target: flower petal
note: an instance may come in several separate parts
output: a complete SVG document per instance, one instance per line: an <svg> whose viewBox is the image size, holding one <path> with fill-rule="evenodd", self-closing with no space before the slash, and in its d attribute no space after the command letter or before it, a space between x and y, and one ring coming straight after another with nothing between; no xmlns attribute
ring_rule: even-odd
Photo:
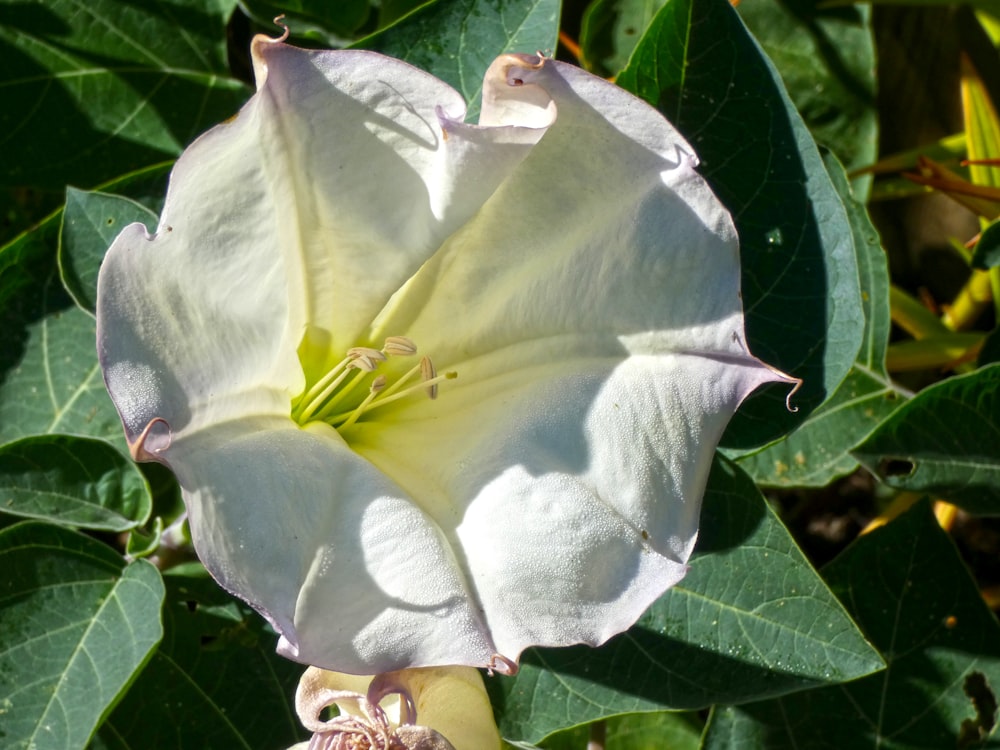
<svg viewBox="0 0 1000 750"><path fill-rule="evenodd" d="M283 636L278 650L297 661L359 674L376 674L408 665L451 663L486 664L495 650L474 608L456 562L439 529L391 481L346 447L336 432L322 423L301 430L286 419L230 422L181 439L171 447L171 464L185 493L196 550L215 579L263 613Z"/></svg>
<svg viewBox="0 0 1000 750"><path fill-rule="evenodd" d="M443 241L474 213L542 135L547 122L537 117L530 127L475 128L461 123L464 105L457 91L405 63L364 51L311 52L258 37L252 45L260 89L234 119L205 133L177 160L158 231L150 237L138 223L125 229L109 250L101 270L98 295L99 348L107 382L133 444L153 418L164 419L174 436L220 420L281 412L304 387L303 373L313 379L363 337L386 301Z"/></svg>
<svg viewBox="0 0 1000 750"><path fill-rule="evenodd" d="M751 361L739 366L687 354L557 361L490 378L492 359L462 368L472 384L446 390L437 401L414 405L388 419L359 424L349 435L352 447L397 481L437 521L462 561L498 652L513 661L530 645L598 644L629 627L656 598L682 578L697 535L700 504L716 444L740 399L757 385L774 378L770 370Z"/></svg>
<svg viewBox="0 0 1000 750"><path fill-rule="evenodd" d="M135 452L168 462L182 482L198 553L221 583L266 614L283 635L281 649L292 658L344 671L374 673L416 665L505 663L530 645L596 644L627 628L653 600L682 577L696 534L700 501L716 442L742 398L763 382L788 379L759 362L745 349L736 234L728 214L696 172L692 149L656 111L612 85L569 66L528 56L502 57L487 74L481 127L464 125L456 92L405 64L364 52L308 52L258 38L253 48L260 89L236 119L204 135L178 161L159 230L153 238L134 225L115 241L102 268L98 301L99 343L105 376ZM410 336L440 367L459 371L437 400L396 401L344 430L351 448L326 424L300 429L289 419L290 401L350 347L375 345L389 335Z"/></svg>
<svg viewBox="0 0 1000 750"><path fill-rule="evenodd" d="M404 332L432 352L439 367L454 368L464 360L528 340L578 335L584 347L617 343L633 354L689 351L749 359L744 345L737 235L729 214L695 170L694 150L656 110L614 85L564 63L508 54L493 64L484 89L486 122L508 122L516 115L532 120L547 96L557 109L557 120L473 220L458 230L408 285L382 323L383 331ZM461 315L462 335L455 335L455 316Z"/></svg>
<svg viewBox="0 0 1000 750"><path fill-rule="evenodd" d="M446 667L426 669L404 670L389 676L411 695L415 704L417 724L433 728L439 732L458 750L489 750L500 747L501 743L490 702L484 686L482 677L478 671L463 667Z"/></svg>
<svg viewBox="0 0 1000 750"><path fill-rule="evenodd" d="M322 370L362 337L388 299L454 230L466 222L536 143L552 118L537 117L527 126L506 126L484 130L462 124L466 106L458 93L439 80L403 62L365 51L309 52L257 36L253 48L258 73L260 106L267 109L269 132L262 134L262 159L271 166L269 178L287 185L277 209L287 229L287 254L301 254L299 288L306 290L304 302L310 327L303 360Z"/></svg>
<svg viewBox="0 0 1000 750"><path fill-rule="evenodd" d="M513 123L554 103L559 117L510 178L416 275L384 318L385 329L404 331L433 353L439 367L457 370L437 401L409 404L369 422L360 422L348 436L350 444L403 486L438 523L459 551L499 653L513 660L529 645L597 644L629 627L662 592L682 578L696 537L701 499L718 439L742 399L762 383L789 379L758 361L745 348L736 235L728 213L694 169L693 150L657 112L626 92L568 65L521 56L507 56L496 62L487 78L483 118L488 122Z"/></svg>

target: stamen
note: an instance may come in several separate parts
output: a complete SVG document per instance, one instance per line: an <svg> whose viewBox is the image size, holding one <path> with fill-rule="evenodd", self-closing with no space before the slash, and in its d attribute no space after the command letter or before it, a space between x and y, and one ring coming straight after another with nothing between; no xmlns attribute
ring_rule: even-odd
<svg viewBox="0 0 1000 750"><path fill-rule="evenodd" d="M456 379L458 376L457 372L450 371L436 377L431 381L424 381L401 390L397 390L397 385L414 372L417 368L412 371L388 388L381 394L371 394L356 409L329 417L323 417L323 419L339 430L353 425L364 411L369 411L405 397L420 388L436 388L437 384L446 380Z"/></svg>
<svg viewBox="0 0 1000 750"><path fill-rule="evenodd" d="M339 430L351 427L367 411L408 395L422 387L431 399L437 398L439 382L457 377L457 373L449 372L439 376L430 357L423 356L420 362L390 384L385 374L380 374L370 381L368 395L354 409L334 414L334 410L373 372L390 357L405 357L417 354L417 346L412 339L402 336L388 336L381 350L362 346L349 348L346 356L300 397L292 413L293 419L303 425L311 421L324 421ZM410 384L419 372L420 384ZM347 380L351 371L356 371L352 378Z"/></svg>
<svg viewBox="0 0 1000 750"><path fill-rule="evenodd" d="M304 423L346 376L345 368L350 364L351 358L347 357L336 365L322 378L313 385L300 400L294 416L299 423Z"/></svg>
<svg viewBox="0 0 1000 750"><path fill-rule="evenodd" d="M330 421L329 416L337 405L359 385L362 380L368 376L369 372L359 367L356 376L330 399L326 404L316 415L315 419L326 421ZM350 367L355 363L353 362L348 366Z"/></svg>
<svg viewBox="0 0 1000 750"><path fill-rule="evenodd" d="M369 394L360 405L350 412L346 421L341 425L336 425L337 417L330 421L336 427L340 429L346 429L353 425L369 406L379 393L385 389L386 383L386 379L384 375L379 375L371 384Z"/></svg>
<svg viewBox="0 0 1000 750"><path fill-rule="evenodd" d="M436 370L432 362L429 357L425 356L420 360L420 368L422 380L426 383L432 383L426 387L429 398L436 399L437 395L436 375Z"/></svg>

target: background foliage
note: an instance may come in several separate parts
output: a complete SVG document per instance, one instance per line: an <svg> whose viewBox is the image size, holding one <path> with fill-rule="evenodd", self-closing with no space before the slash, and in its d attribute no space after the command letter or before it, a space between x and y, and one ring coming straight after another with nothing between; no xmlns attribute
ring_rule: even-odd
<svg viewBox="0 0 1000 750"><path fill-rule="evenodd" d="M253 32L276 33L270 19L283 12L299 45L377 49L428 70L463 92L475 119L483 71L502 51L549 51L603 75L658 107L696 147L703 173L735 218L742 242L743 292L751 347L761 358L805 380L789 412L778 388L749 399L730 426L709 481L698 548L688 578L654 604L633 628L600 648L532 649L517 677L486 679L501 734L516 747L583 748L590 739L608 748L926 748L995 746L1000 636L992 609L1000 600L1000 390L1000 252L1000 137L1000 19L991 0L962 9L937 0L871 6L809 0L590 0L315 0L0 1L0 189L0 746L7 748L284 748L302 737L290 703L301 668L274 655L275 635L256 614L218 589L192 556L176 485L167 471L131 463L96 361L93 311L97 270L110 240L130 221L155 224L171 162L197 134L233 114L252 92L247 52Z"/></svg>

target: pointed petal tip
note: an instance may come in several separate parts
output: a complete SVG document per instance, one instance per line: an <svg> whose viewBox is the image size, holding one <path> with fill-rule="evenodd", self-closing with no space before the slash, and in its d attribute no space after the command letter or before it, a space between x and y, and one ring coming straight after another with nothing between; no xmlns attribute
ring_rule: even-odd
<svg viewBox="0 0 1000 750"><path fill-rule="evenodd" d="M263 87L267 77L267 63L265 57L267 49L272 46L283 44L288 38L290 34L289 26L284 21L284 13L273 18L273 22L284 30L279 37L271 37L265 34L256 34L251 41L251 57L254 73L254 77L258 91Z"/></svg>
<svg viewBox="0 0 1000 750"><path fill-rule="evenodd" d="M135 462L157 462L166 463L163 454L170 446L172 435L170 426L164 418L156 417L148 422L140 434L133 440L129 440L129 452Z"/></svg>

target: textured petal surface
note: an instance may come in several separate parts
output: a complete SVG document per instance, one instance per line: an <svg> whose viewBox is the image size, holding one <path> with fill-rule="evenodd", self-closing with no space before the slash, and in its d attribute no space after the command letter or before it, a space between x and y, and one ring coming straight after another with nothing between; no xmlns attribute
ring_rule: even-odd
<svg viewBox="0 0 1000 750"><path fill-rule="evenodd" d="M385 302L443 241L473 214L544 133L544 117L530 127L475 128L461 124L464 102L450 86L404 63L368 52L313 53L260 38L253 42L259 90L235 119L210 130L185 151L175 167L158 231L151 237L140 224L126 228L107 253L99 281L98 345L108 387L122 415L131 443L154 416L166 420L173 434L242 415L287 413L288 402L304 388L304 378L321 372L361 338Z"/></svg>
<svg viewBox="0 0 1000 750"><path fill-rule="evenodd" d="M495 651L474 608L458 565L436 524L417 508L394 483L346 447L335 431L320 423L302 431L284 420L227 423L175 442L170 449L171 463L186 494L194 542L208 568L222 585L243 598L267 616L283 636L280 650L291 658L318 666L371 675L395 669L400 664L487 663Z"/></svg>
<svg viewBox="0 0 1000 750"><path fill-rule="evenodd" d="M483 109L484 119L504 122L513 112L533 119L549 96L558 118L530 154L485 204L474 220L464 225L411 281L382 322L383 332L406 332L444 367L455 367L464 360L526 341L574 337L569 345L632 353L689 352L751 360L743 342L738 243L731 217L695 170L694 150L659 113L627 92L567 64L508 54L492 65L483 93L494 105ZM566 356L561 342L553 348L553 356ZM455 335L455 319L461 315L462 335Z"/></svg>
<svg viewBox="0 0 1000 750"><path fill-rule="evenodd" d="M686 355L660 355L558 362L495 377L470 365L461 370L483 374L482 379L385 420L358 427L349 436L352 447L397 480L439 524L461 555L498 652L515 661L524 648L533 645L599 644L630 626L653 600L682 578L697 535L700 504L715 446L739 399L751 388L774 377L766 368L748 363L742 367Z"/></svg>
<svg viewBox="0 0 1000 750"><path fill-rule="evenodd" d="M300 260L296 291L301 295L309 325L303 361L322 370L362 338L386 301L450 234L469 219L544 133L546 118L536 118L531 127L505 126L483 130L462 124L466 107L460 95L441 81L402 62L364 51L309 52L257 37L254 48L259 84L258 106L268 111L267 128L261 132L264 167L269 181L281 186L275 219L283 224L286 255Z"/></svg>

